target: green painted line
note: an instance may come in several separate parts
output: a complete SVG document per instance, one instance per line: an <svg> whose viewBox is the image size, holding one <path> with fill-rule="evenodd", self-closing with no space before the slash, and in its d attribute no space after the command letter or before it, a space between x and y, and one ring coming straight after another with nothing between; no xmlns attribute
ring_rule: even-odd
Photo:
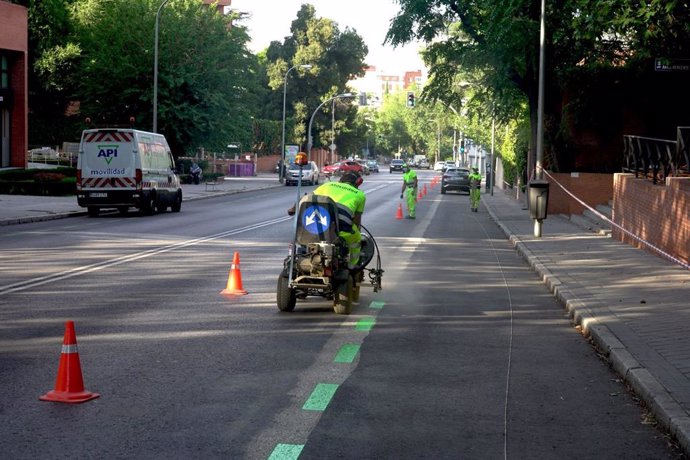
<svg viewBox="0 0 690 460"><path fill-rule="evenodd" d="M382 309L385 304L385 302L381 301L372 301L369 306L370 309Z"/></svg>
<svg viewBox="0 0 690 460"><path fill-rule="evenodd" d="M277 444L270 456L269 455L268 460L296 460L299 456L305 445L291 444Z"/></svg>
<svg viewBox="0 0 690 460"><path fill-rule="evenodd" d="M315 387L302 409L305 410L324 411L335 393L339 385L335 384L319 383Z"/></svg>
<svg viewBox="0 0 690 460"><path fill-rule="evenodd" d="M376 320L374 317L364 317L358 321L355 328L358 331L369 331L374 327Z"/></svg>
<svg viewBox="0 0 690 460"><path fill-rule="evenodd" d="M360 345L356 344L349 343L343 345L340 349L335 358L333 362L340 363L352 363L360 349Z"/></svg>

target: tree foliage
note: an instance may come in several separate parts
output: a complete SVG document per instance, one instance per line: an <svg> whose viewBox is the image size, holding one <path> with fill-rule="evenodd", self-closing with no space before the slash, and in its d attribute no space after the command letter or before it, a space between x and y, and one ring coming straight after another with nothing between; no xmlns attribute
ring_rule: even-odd
<svg viewBox="0 0 690 460"><path fill-rule="evenodd" d="M136 127L148 130L152 129L153 105L154 32L159 0L49 0L34 3L30 9L33 36L37 56L31 71L55 100L52 114L64 125L69 124L64 115L70 101L78 101L79 120L89 117L98 125L125 125L132 116ZM196 0L172 0L161 9L159 25L158 94L158 131L164 133L177 154L203 146L209 149L222 150L232 140L249 146L251 137L251 114L256 105L258 61L246 48L249 39L243 27L231 27L232 16L226 16ZM39 107L38 101L33 101L32 112ZM79 135L76 128L72 133L72 141Z"/></svg>
<svg viewBox="0 0 690 460"><path fill-rule="evenodd" d="M317 17L315 9L312 5L304 4L297 13L297 17L291 24L290 35L281 42L275 41L271 43L266 53L268 82L269 87L276 92L283 91L287 77L288 100L285 117L295 120L286 131L286 143L305 144L307 139L307 124L314 110L324 101L347 90L347 83L353 78L364 74L364 59L368 50L362 39L355 31L347 28L341 32L336 22L327 18ZM329 146L331 139L331 112L333 106L323 108L315 119L314 126L314 146ZM354 120L356 111L352 108L344 109L340 102L335 104L338 121L336 127L338 135L347 134L344 126L350 126ZM356 146L347 146L347 136L343 136L339 143L340 149L354 149ZM286 76L293 66L308 65L313 66L309 69L296 68Z"/></svg>
<svg viewBox="0 0 690 460"><path fill-rule="evenodd" d="M545 136L552 168L566 170L578 165L571 150L573 129L593 107L608 108L602 101L618 102L623 92L636 88L649 91L648 87L631 83L644 81L638 77L642 68L650 69L653 56L686 56L690 37L687 2L654 0L642 3L630 0L567 0L546 3L546 21ZM386 39L395 45L418 39L429 43L424 57L430 68L431 82L425 90L425 97L459 104L467 91L459 85L464 82L476 88L473 92L479 110L493 115L503 124L522 115L522 108L526 102L531 128L531 147L535 145L538 94L539 2L523 0L510 1L484 0L470 2L457 0L400 0L401 10L392 23ZM594 107L591 89L601 86L609 90ZM602 165L590 157L589 164L595 169ZM622 79L629 84L616 87L615 82Z"/></svg>

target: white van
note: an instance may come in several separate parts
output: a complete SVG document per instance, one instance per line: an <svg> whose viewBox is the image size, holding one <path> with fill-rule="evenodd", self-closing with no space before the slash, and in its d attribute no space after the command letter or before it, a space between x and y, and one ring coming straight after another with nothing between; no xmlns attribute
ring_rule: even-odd
<svg viewBox="0 0 690 460"><path fill-rule="evenodd" d="M77 194L79 206L86 207L90 216L97 216L102 208L117 208L122 214L127 213L130 207L136 207L145 215L165 211L169 206L173 212L180 212L182 201L182 192L179 178L175 170L174 160L164 135L130 129L108 128L83 130L77 164Z"/></svg>

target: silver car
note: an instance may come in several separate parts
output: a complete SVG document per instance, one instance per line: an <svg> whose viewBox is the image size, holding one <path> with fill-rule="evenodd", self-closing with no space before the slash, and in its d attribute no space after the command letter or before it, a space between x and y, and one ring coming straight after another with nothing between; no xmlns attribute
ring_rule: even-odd
<svg viewBox="0 0 690 460"><path fill-rule="evenodd" d="M318 167L314 161L310 161L302 167L302 184L318 185L319 181L320 172ZM288 186L293 184L297 185L299 178L300 168L295 163L290 163L285 179L285 185Z"/></svg>

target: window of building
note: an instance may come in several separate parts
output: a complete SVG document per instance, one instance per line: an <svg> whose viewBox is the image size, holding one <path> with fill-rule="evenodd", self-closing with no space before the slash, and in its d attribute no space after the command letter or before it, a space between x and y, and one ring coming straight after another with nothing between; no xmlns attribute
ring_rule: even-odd
<svg viewBox="0 0 690 460"><path fill-rule="evenodd" d="M9 89L9 65L8 60L6 55L0 55L0 88L5 89Z"/></svg>

